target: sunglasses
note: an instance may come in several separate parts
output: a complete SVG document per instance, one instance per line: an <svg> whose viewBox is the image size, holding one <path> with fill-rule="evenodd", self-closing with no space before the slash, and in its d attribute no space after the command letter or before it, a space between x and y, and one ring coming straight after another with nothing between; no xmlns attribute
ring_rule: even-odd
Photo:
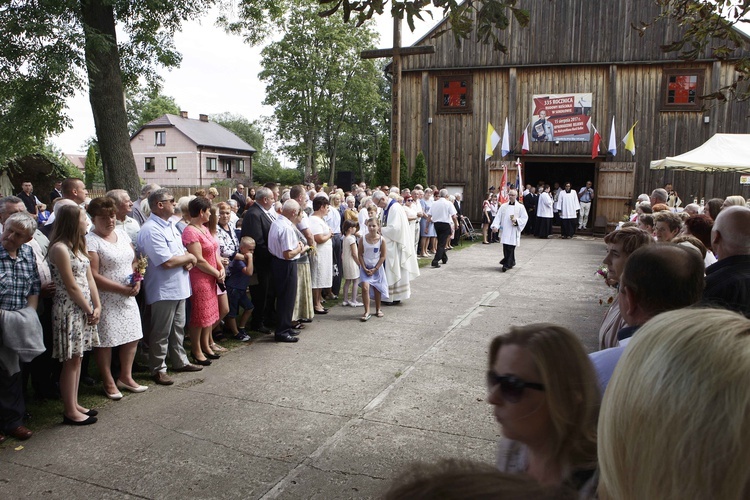
<svg viewBox="0 0 750 500"><path fill-rule="evenodd" d="M500 393L504 400L510 403L518 403L522 397L524 389L527 388L544 391L544 385L539 383L527 382L520 378L512 375L498 375L491 370L487 372L487 381L488 389L491 393L500 388Z"/></svg>

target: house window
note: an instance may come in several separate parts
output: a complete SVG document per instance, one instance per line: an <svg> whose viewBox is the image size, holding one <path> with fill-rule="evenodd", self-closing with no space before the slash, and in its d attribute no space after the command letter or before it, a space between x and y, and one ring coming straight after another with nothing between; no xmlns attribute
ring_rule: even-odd
<svg viewBox="0 0 750 500"><path fill-rule="evenodd" d="M144 167L144 171L149 172L153 172L155 169L155 161L154 157L146 157L145 160Z"/></svg>
<svg viewBox="0 0 750 500"><path fill-rule="evenodd" d="M164 146L166 143L166 132L164 131L159 131L155 132L155 145L158 146Z"/></svg>
<svg viewBox="0 0 750 500"><path fill-rule="evenodd" d="M210 158L206 158L206 170L212 172L216 172L217 170L217 158L212 158L208 157Z"/></svg>
<svg viewBox="0 0 750 500"><path fill-rule="evenodd" d="M438 77L438 100L437 113L472 113L472 75L453 75Z"/></svg>
<svg viewBox="0 0 750 500"><path fill-rule="evenodd" d="M237 171L241 173L244 173L245 171L245 164L244 159L238 159L237 162Z"/></svg>
<svg viewBox="0 0 750 500"><path fill-rule="evenodd" d="M166 170L169 171L176 171L176 157L167 157L166 160Z"/></svg>
<svg viewBox="0 0 750 500"><path fill-rule="evenodd" d="M686 69L672 70L666 69L663 74L661 98L661 111L700 111L702 107L702 103L700 97L703 92L703 86L705 71L701 69Z"/></svg>

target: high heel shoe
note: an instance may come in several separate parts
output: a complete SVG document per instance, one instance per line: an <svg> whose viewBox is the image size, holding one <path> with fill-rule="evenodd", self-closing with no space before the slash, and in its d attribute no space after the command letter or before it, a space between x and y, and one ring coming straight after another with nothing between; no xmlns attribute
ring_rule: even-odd
<svg viewBox="0 0 750 500"><path fill-rule="evenodd" d="M213 353L204 352L203 354L209 359L213 360L220 359L221 356L217 354Z"/></svg>
<svg viewBox="0 0 750 500"><path fill-rule="evenodd" d="M135 393L140 393L146 391L149 387L137 384L134 386L130 386L122 382L118 379L116 382L117 389L126 390Z"/></svg>
<svg viewBox="0 0 750 500"><path fill-rule="evenodd" d="M209 359L201 360L197 359L193 354L193 360L194 364L202 366L209 366L213 363Z"/></svg>

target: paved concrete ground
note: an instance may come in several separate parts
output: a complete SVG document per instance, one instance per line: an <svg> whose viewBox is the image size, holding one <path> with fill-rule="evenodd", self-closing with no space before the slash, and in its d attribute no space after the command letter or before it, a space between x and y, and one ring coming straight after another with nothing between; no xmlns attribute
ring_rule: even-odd
<svg viewBox="0 0 750 500"><path fill-rule="evenodd" d="M518 267L504 274L499 272L501 245L479 245L449 253L449 263L440 269L422 268L422 275L413 285L413 298L402 305L383 309L387 316L360 323L361 308L336 307L307 327L298 344L276 344L268 337L232 352L198 374L177 374L175 387L152 386L145 394L131 395L101 408L98 424L82 428L58 426L39 432L18 451L8 445L0 453L0 498L319 498L324 499L377 497L412 460L434 461L442 457L461 457L493 463L498 430L487 403L484 376L489 341L510 325L544 321L557 322L579 333L589 350L595 348L597 327L605 311L598 299L608 295L595 271L605 254L602 241L589 238L537 240L525 237L517 251Z"/></svg>

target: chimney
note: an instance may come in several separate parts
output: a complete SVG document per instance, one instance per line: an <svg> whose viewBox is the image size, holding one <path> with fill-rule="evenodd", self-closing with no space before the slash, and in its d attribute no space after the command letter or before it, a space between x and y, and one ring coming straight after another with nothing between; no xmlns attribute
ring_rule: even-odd
<svg viewBox="0 0 750 500"><path fill-rule="evenodd" d="M188 112L186 111L180 111L180 115L182 118L187 119L188 117Z"/></svg>
<svg viewBox="0 0 750 500"><path fill-rule="evenodd" d="M208 116L209 115L203 114L199 114L199 117L200 121L204 122L208 122L209 121Z"/></svg>

